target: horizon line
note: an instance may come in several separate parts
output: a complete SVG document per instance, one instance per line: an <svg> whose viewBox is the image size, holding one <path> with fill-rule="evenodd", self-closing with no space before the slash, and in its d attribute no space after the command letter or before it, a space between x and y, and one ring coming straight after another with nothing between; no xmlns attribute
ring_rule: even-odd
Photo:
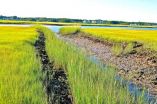
<svg viewBox="0 0 157 104"><path fill-rule="evenodd" d="M4 15L0 14L0 16L7 16L5 17L9 16L7 17L15 16L21 18L50 18L63 19L73 19L86 20L98 20L109 21L113 21L126 22L135 22L148 23L157 23L157 22L153 22L139 21L134 21L120 20L116 20L102 19L98 18L96 19L92 19L82 18L78 18L64 17L53 17L39 16L24 16L10 15Z"/></svg>

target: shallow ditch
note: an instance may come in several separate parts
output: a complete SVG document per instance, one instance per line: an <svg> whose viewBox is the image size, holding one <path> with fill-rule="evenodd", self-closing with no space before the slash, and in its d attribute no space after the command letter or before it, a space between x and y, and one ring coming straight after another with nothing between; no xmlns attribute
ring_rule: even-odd
<svg viewBox="0 0 157 104"><path fill-rule="evenodd" d="M39 35L38 39L35 43L35 47L37 52L37 57L40 57L41 62L42 66L42 71L44 76L43 83L47 96L47 100L48 104L73 104L73 101L68 82L66 74L64 70L65 69L59 68L55 68L53 62L55 60L50 60L47 53L45 49L45 40L46 40L43 33L44 32L38 31Z"/></svg>

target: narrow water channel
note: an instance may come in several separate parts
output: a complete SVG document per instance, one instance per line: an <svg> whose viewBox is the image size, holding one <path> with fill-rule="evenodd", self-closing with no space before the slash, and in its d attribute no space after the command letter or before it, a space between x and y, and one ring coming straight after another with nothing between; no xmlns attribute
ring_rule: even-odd
<svg viewBox="0 0 157 104"><path fill-rule="evenodd" d="M115 80L119 82L120 82L121 86L123 87L123 86L127 87L127 88L130 93L134 98L135 99L136 99L141 96L145 96L143 97L145 101L149 104L157 104L157 98L156 100L155 96L151 95L149 92L149 91L143 89L132 82L124 79L118 75L116 77L115 75ZM101 67L105 67L102 69L109 69L108 66L105 65L94 56L90 56L89 59L94 63L100 66Z"/></svg>

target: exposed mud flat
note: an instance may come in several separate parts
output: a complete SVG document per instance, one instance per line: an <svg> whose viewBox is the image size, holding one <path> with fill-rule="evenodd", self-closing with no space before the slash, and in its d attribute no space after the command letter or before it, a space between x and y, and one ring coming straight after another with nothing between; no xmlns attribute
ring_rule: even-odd
<svg viewBox="0 0 157 104"><path fill-rule="evenodd" d="M73 104L72 94L71 94L69 86L66 75L65 71L61 68L58 68L60 69L54 67L53 62L54 61L50 61L50 60L45 49L45 39L44 34L40 31L38 31L39 35L39 39L35 42L35 47L37 52L37 56L40 57L41 61L43 74L45 75L43 81L44 86L46 90L46 92L48 99L48 104Z"/></svg>
<svg viewBox="0 0 157 104"><path fill-rule="evenodd" d="M112 49L113 43L111 42L106 41L102 41L98 39L91 37L85 36L85 34L83 33L77 33L77 34L70 36L61 36L60 38L66 41L76 45L84 50L89 54L96 56L99 59L105 64L112 66L114 66L117 70L118 68L118 74L125 78L134 82L135 83L140 86L144 86L149 90L151 94L156 95L157 95L157 61L156 52L144 49L142 45L135 42L135 44L133 48L134 50L127 54L122 54L118 56L114 54L113 55Z"/></svg>

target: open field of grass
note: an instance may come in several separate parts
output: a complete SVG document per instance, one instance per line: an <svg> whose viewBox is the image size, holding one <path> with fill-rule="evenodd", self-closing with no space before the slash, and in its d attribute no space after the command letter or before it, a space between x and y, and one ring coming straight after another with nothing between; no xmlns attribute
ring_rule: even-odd
<svg viewBox="0 0 157 104"><path fill-rule="evenodd" d="M33 45L37 37L37 34L34 28L30 27L31 28L21 27L0 27L0 104L46 104L46 97L44 89L42 83L42 76L40 68L41 67L39 59L36 58L36 54L35 52L34 45Z"/></svg>
<svg viewBox="0 0 157 104"><path fill-rule="evenodd" d="M97 38L106 40L110 41L119 42L131 42L135 41L139 42L144 43L144 46L148 48L150 48L154 50L157 50L157 30L135 30L119 29L83 29L80 31L87 33L89 35L93 36Z"/></svg>
<svg viewBox="0 0 157 104"><path fill-rule="evenodd" d="M78 26L76 25L80 26L82 24L78 23L69 23L55 22L41 22L27 21L21 21L7 20L0 20L0 24L38 24L51 25L65 26Z"/></svg>
<svg viewBox="0 0 157 104"><path fill-rule="evenodd" d="M96 29L92 28L81 29L79 28L76 29L76 26L73 30L71 26L71 29L68 29L68 27L63 27L62 29L61 27L61 32L64 36L65 32L66 34L70 34L71 32L75 33L77 31L75 30L83 32L88 36L91 36L97 38L101 40L109 41L115 43L115 42L119 43L123 42L130 43L137 41L138 42L143 43L145 48L150 48L154 50L157 50L157 30L135 30L119 29L110 29L94 28Z"/></svg>
<svg viewBox="0 0 157 104"><path fill-rule="evenodd" d="M44 27L36 27L40 30L43 31L46 37L46 49L50 58L51 59L55 60L55 66L57 67L61 67L65 69L66 69L67 74L75 104L133 104L135 100L129 93L126 87L122 87L119 83L115 81L115 77L116 73L114 69L111 68L107 69L101 67L88 60L86 55L73 46L58 39L52 31ZM136 103L139 104L144 104L144 101L142 95L141 98L136 99Z"/></svg>

